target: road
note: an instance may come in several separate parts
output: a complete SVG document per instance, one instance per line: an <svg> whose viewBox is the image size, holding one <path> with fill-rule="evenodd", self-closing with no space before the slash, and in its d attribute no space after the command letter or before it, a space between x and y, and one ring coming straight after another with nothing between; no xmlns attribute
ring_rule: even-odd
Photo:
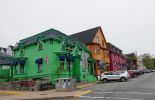
<svg viewBox="0 0 155 100"><path fill-rule="evenodd" d="M85 88L84 90L91 90L93 91L92 94L90 94L84 95L79 98L65 99L68 100L100 100L155 100L155 72L153 72L151 73L145 74L136 78L130 79L129 81L125 82L116 82L102 83L98 83L90 87Z"/></svg>

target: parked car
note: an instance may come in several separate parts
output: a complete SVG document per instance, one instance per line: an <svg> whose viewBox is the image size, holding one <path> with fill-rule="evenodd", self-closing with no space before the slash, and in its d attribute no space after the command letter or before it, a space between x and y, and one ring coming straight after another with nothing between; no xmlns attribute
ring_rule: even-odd
<svg viewBox="0 0 155 100"><path fill-rule="evenodd" d="M102 82L107 83L108 81L117 80L118 82L118 80L123 82L127 81L130 77L130 76L127 71L123 71L125 72L108 72L102 73L100 77L100 81L104 81Z"/></svg>
<svg viewBox="0 0 155 100"><path fill-rule="evenodd" d="M144 73L150 73L150 70L146 69L143 69Z"/></svg>
<svg viewBox="0 0 155 100"><path fill-rule="evenodd" d="M133 72L133 70L128 70L128 72L131 78L134 78L135 76Z"/></svg>
<svg viewBox="0 0 155 100"><path fill-rule="evenodd" d="M150 72L155 72L155 70L150 70Z"/></svg>
<svg viewBox="0 0 155 100"><path fill-rule="evenodd" d="M128 76L128 79L131 78L130 73L127 71L117 71L117 73L120 73L125 75Z"/></svg>
<svg viewBox="0 0 155 100"><path fill-rule="evenodd" d="M141 74L140 70L133 70L134 77L137 77L141 75Z"/></svg>
<svg viewBox="0 0 155 100"><path fill-rule="evenodd" d="M140 70L140 74L143 75L144 73L144 71L142 70Z"/></svg>

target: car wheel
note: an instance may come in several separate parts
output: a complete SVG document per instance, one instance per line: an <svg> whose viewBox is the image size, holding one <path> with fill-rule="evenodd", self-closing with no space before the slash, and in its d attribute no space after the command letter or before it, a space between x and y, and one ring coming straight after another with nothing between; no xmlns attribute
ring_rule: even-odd
<svg viewBox="0 0 155 100"><path fill-rule="evenodd" d="M122 77L121 80L123 82L127 81L126 80L126 78Z"/></svg>
<svg viewBox="0 0 155 100"><path fill-rule="evenodd" d="M103 79L103 83L107 83L109 81L107 79Z"/></svg>

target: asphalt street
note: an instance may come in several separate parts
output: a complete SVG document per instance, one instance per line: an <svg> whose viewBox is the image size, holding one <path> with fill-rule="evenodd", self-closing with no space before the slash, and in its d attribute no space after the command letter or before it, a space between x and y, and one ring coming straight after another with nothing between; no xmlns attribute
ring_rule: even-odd
<svg viewBox="0 0 155 100"><path fill-rule="evenodd" d="M115 82L103 83L101 82L94 85L90 87L84 88L84 90L90 90L94 91L90 94L84 95L78 98L65 99L68 100L155 100L155 72L151 72L153 73L149 73L139 76L138 78L134 78L129 80L126 82Z"/></svg>

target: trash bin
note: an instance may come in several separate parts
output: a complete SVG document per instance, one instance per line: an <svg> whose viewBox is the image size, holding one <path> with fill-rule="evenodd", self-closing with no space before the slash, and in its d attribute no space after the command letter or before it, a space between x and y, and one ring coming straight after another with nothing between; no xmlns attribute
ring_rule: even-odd
<svg viewBox="0 0 155 100"><path fill-rule="evenodd" d="M56 91L59 92L67 92L74 91L76 88L76 79L68 78L60 78L56 80L56 84L55 88L56 86Z"/></svg>

